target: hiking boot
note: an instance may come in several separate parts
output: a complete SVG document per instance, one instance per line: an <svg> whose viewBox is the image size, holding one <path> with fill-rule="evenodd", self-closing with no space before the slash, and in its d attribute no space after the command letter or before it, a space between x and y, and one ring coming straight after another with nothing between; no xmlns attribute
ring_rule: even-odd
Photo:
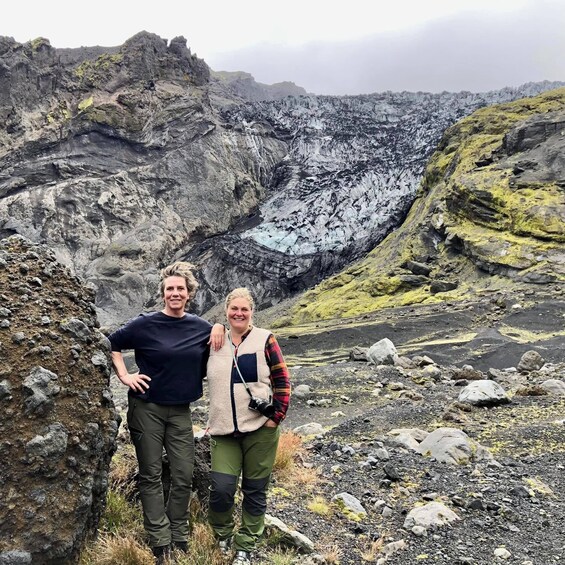
<svg viewBox="0 0 565 565"><path fill-rule="evenodd" d="M177 550L181 552L186 553L188 552L188 542L186 541L177 541L173 540L172 544L172 548L173 550Z"/></svg>
<svg viewBox="0 0 565 565"><path fill-rule="evenodd" d="M229 555L231 551L232 540L232 537L227 538L218 540L218 546L220 550L223 555Z"/></svg>
<svg viewBox="0 0 565 565"><path fill-rule="evenodd" d="M237 550L235 556L234 560L232 564L233 565L251 565L251 563L250 552L239 550Z"/></svg>
<svg viewBox="0 0 565 565"><path fill-rule="evenodd" d="M166 565L170 561L171 555L171 545L166 545L162 546L152 547L152 552L155 557L155 565Z"/></svg>

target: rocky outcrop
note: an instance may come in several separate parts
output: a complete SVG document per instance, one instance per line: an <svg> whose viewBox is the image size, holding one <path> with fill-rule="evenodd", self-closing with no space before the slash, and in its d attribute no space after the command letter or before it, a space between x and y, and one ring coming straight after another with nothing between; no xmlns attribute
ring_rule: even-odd
<svg viewBox="0 0 565 565"><path fill-rule="evenodd" d="M109 388L110 367L107 340L98 329L93 301L94 293L55 260L54 253L17 235L0 241L0 412L0 456L3 464L0 479L0 563L74 564L86 539L94 533L105 505L110 459L116 448L115 440L119 423Z"/></svg>
<svg viewBox="0 0 565 565"><path fill-rule="evenodd" d="M446 128L462 117L483 106L538 92L541 85L526 85L520 90L507 89L482 94L460 93L389 93L343 97L311 96L225 108L226 121L241 124L252 136L262 132L265 124L270 124L278 135L288 140L288 153L273 172L266 199L250 217L246 217L227 234L210 238L190 251L186 257L202 266L203 287L196 299L201 310L221 300L231 286L245 284L254 289L260 306L266 307L313 285L365 255L402 222L413 201L427 162ZM455 288L457 284L449 280L436 280L433 287L433 293ZM403 286L418 287L427 283L426 277L408 277L404 274Z"/></svg>
<svg viewBox="0 0 565 565"><path fill-rule="evenodd" d="M14 65L4 72L7 80L4 95L0 100L0 112L13 114L13 126L0 133L0 235L21 234L32 240L48 243L60 260L95 285L97 310L104 325L134 316L154 299L158 269L195 241L228 229L237 219L256 207L264 194L269 172L286 153L286 144L270 134L267 125L261 144L250 145L247 133L223 126L203 87L209 71L205 64L191 55L181 37L169 44L157 36L141 33L116 50L79 62L91 53L63 54L70 67L61 64L57 52L44 42L39 52L33 46L5 42L3 65ZM11 81L18 67L16 54L24 50L29 65L36 74L61 75L60 88L37 93L33 111L18 103L18 94L24 85Z"/></svg>
<svg viewBox="0 0 565 565"><path fill-rule="evenodd" d="M251 74L240 71L231 72L225 71L220 71L216 72L212 71L211 76L212 82L218 82L218 94L221 95L227 91L241 101L253 101L278 100L290 96L300 96L308 94L305 89L289 81L282 82L269 85L256 82Z"/></svg>
<svg viewBox="0 0 565 565"><path fill-rule="evenodd" d="M221 299L232 285L247 284L254 289L259 306L266 306L308 288L360 258L401 223L414 199L426 163L446 127L479 107L537 93L553 86L545 83L487 93L392 93L339 97L302 95L302 89L288 85L258 85L246 74L211 73L205 62L193 55L182 37L168 41L143 31L116 48L55 49L43 38L22 45L9 38L0 38L0 146L0 236L19 234L53 248L57 258L95 286L97 312L104 326L119 323L154 305L158 269L174 259L189 258L198 264L202 286L194 307L201 313ZM403 282L416 288L426 281L413 276Z"/></svg>
<svg viewBox="0 0 565 565"><path fill-rule="evenodd" d="M563 195L565 164L563 157L563 125L565 121L565 90L560 89L532 98L482 109L448 129L426 170L421 189L402 227L393 233L364 260L322 283L318 288L306 294L292 313L294 322L360 314L374 311L380 307L414 303L428 303L472 297L482 292L511 287L525 289L532 284L554 283L559 287L565 278L563 243L565 239L565 201ZM419 274L419 285L414 282L414 262L428 265L428 274Z"/></svg>

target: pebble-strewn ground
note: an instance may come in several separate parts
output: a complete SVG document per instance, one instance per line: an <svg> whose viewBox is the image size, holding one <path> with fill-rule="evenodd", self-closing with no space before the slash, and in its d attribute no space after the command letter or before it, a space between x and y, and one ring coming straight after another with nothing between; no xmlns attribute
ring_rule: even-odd
<svg viewBox="0 0 565 565"><path fill-rule="evenodd" d="M386 561L393 564L438 563L445 564L461 563L488 564L501 562L542 565L564 563L565 557L565 395L514 396L510 404L491 408L447 409L457 398L463 383L450 380L451 370L443 368L440 382L425 381L416 385L418 371L371 367L358 362L312 368L294 368L294 384L310 384L313 392L309 399L294 399L286 426L307 422L320 422L326 429L336 422L341 422L322 435L308 440L308 462L320 470L320 478L312 491L294 492L290 498L283 493L271 497L271 512L316 542L321 552L337 544L341 550L341 565L376 561L382 554L371 554L371 542L378 540L384 545L401 540L406 544ZM394 444L386 433L395 428L419 428L428 432L443 426L461 429L493 453L497 464L477 463L454 465L440 463ZM407 514L414 507L432 501L441 501L461 518L453 524L418 536L402 526ZM342 492L353 494L367 511L367 515L357 521L333 508L328 516L322 516L306 508L316 494L329 504L333 496ZM565 365L546 366L544 370L528 375L510 373L499 376L502 385L508 392L553 378L563 380ZM494 556L497 549L505 558Z"/></svg>

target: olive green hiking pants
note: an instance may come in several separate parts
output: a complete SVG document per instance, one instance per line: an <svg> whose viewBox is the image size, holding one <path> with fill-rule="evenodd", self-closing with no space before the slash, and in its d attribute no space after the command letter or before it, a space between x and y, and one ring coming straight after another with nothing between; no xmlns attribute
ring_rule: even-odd
<svg viewBox="0 0 565 565"><path fill-rule="evenodd" d="M193 430L189 404L167 406L154 404L130 397L129 402L127 419L132 441L135 446L139 469L138 485L143 511L144 525L148 538L149 545L153 547L167 545L174 541L187 541L189 529L189 508L195 452ZM162 453L164 447L166 451L170 467L170 492L165 505L162 481Z"/></svg>
<svg viewBox="0 0 565 565"><path fill-rule="evenodd" d="M252 551L259 537L263 534L266 509L266 500L267 490L276 454L280 435L280 427L263 427L255 431L239 437L229 436L212 436L210 440L211 452L211 481L208 519L218 539L225 539L234 535L234 500L240 474L242 475L241 488L243 494L241 524L234 536L234 546L236 550Z"/></svg>

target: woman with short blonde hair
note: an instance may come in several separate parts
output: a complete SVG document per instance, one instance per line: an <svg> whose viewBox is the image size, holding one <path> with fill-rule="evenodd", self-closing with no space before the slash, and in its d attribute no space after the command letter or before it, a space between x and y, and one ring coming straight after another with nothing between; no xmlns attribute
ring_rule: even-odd
<svg viewBox="0 0 565 565"><path fill-rule="evenodd" d="M202 382L205 372L210 342L214 348L223 344L224 326L220 324L214 326L196 315L185 313L186 306L197 290L198 284L192 272L193 265L185 262L176 262L161 270L160 293L165 305L161 311L141 314L110 335L112 364L120 381L129 387L127 422L139 465L138 484L143 511L145 529L158 565L168 563L172 547L186 552L188 546L189 524L189 504L195 453L190 404L203 396ZM171 477L171 485L168 499L165 503L161 478L163 448L167 452ZM122 350L134 350L138 372L130 373L124 362Z"/></svg>
<svg viewBox="0 0 565 565"><path fill-rule="evenodd" d="M188 293L188 298L191 299L195 296L196 291L199 285L193 273L194 265L190 263L181 261L178 261L160 270L160 275L161 279L160 284L160 293L163 297L165 281L168 277L177 276L184 278Z"/></svg>

